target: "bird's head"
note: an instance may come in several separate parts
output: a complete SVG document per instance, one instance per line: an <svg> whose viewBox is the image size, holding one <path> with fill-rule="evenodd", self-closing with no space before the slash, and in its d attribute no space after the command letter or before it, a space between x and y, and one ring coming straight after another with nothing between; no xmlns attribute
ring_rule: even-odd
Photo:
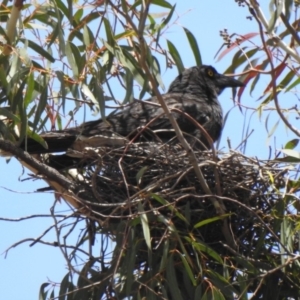
<svg viewBox="0 0 300 300"><path fill-rule="evenodd" d="M171 83L168 93L184 93L193 94L199 96L204 93L210 96L216 96L221 94L223 90L227 87L240 87L245 85L242 82L230 77L218 73L212 66L203 65L201 66L196 66L185 70Z"/></svg>

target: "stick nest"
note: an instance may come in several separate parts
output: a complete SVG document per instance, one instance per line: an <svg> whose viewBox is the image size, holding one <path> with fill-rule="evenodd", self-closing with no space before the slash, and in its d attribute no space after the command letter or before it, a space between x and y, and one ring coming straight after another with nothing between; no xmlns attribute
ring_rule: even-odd
<svg viewBox="0 0 300 300"><path fill-rule="evenodd" d="M176 230L188 232L199 238L211 247L219 250L220 243L225 242L222 229L223 219L213 217L219 217L212 202L212 196L225 206L226 217L235 242L241 251L246 255L253 249L262 233L262 221L266 226L272 222L271 211L282 197L278 190L284 183L286 171L276 162L266 162L247 157L237 152L232 151L226 154L218 153L218 157L214 157L211 151L194 151L199 165L212 195L205 193L197 177L186 152L179 144L168 144L149 142L141 142L118 148L112 147L103 147L96 149L88 149L80 153L81 158L77 169L78 173L74 180L80 188L75 192L84 202L85 210L111 232L112 224L118 224L125 220L140 220L141 215L147 215L149 226L153 243L160 243L166 228L166 224L174 224ZM267 237L272 242L273 236ZM206 220L207 224L199 223Z"/></svg>

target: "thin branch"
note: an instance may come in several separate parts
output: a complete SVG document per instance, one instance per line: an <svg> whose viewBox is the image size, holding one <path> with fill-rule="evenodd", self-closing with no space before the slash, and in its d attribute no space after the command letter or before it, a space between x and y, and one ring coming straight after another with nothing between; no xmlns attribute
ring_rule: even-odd
<svg viewBox="0 0 300 300"><path fill-rule="evenodd" d="M290 124L282 112L280 107L279 104L277 94L276 80L276 76L274 64L272 58L265 40L264 35L263 28L259 18L258 19L257 15L254 10L250 10L250 11L257 22L259 27L260 34L264 49L266 53L271 66L272 86L273 96L276 109L281 119L287 127L299 137L300 137L300 131ZM300 58L298 55L297 57L299 62L300 62Z"/></svg>
<svg viewBox="0 0 300 300"><path fill-rule="evenodd" d="M297 32L295 30L291 25L286 18L286 17L282 12L280 15L281 19L295 40L298 44L299 46L300 44L300 39Z"/></svg>
<svg viewBox="0 0 300 300"><path fill-rule="evenodd" d="M264 26L265 30L268 30L268 23L260 7L258 2L255 0L250 0L251 6L249 6L248 4L250 13L254 16L256 20L259 20L260 27ZM287 45L276 35L274 31L266 33L268 34L268 35L273 41L276 45L287 53L291 55L299 64L300 62L300 58L298 54L291 48Z"/></svg>
<svg viewBox="0 0 300 300"><path fill-rule="evenodd" d="M85 214L89 212L88 207L85 211L86 206L85 201L76 194L80 187L79 185L68 179L60 173L55 169L44 164L37 159L27 153L12 143L4 140L0 140L0 148L7 156L7 152L8 153L16 157L21 163L23 165L30 170L35 174L41 174L41 177L55 190L57 195L63 197L73 208L80 209L82 214ZM0 150L0 154L4 155L3 154Z"/></svg>
<svg viewBox="0 0 300 300"><path fill-rule="evenodd" d="M66 178L66 177L60 174L57 170L46 165L39 161L29 154L9 141L1 140L0 141L0 149L7 153L11 154L20 160L31 166L33 168L37 170L37 174L41 174L46 176L49 179L57 183L58 183L67 190L71 189L74 190L75 188L74 183Z"/></svg>

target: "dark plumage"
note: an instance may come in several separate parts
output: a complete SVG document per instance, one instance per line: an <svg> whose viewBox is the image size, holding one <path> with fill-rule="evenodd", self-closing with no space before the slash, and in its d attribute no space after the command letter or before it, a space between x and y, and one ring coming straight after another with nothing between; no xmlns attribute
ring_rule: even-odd
<svg viewBox="0 0 300 300"><path fill-rule="evenodd" d="M170 123L162 108L158 105L158 101L155 96L145 101L135 101L124 109L120 109L114 113L106 117L105 121L101 120L93 121L84 123L78 127L64 130L45 133L41 135L48 145L48 149L32 140L28 139L27 144L27 151L30 153L42 153L63 152L70 148L74 148L74 145L80 140L81 145L84 144L83 138L93 137L99 135L109 136L115 134L124 137L132 138L136 135L138 128L141 128L151 121L152 121L148 128L156 133L159 138L166 142L174 134ZM220 74L211 66L202 65L187 69L173 81L167 93L163 95L163 99L170 109L175 108L180 110L188 114L204 127L207 132L215 142L220 136L223 125L222 109L218 100L218 95L227 87L236 87L243 86L243 83L230 77ZM208 147L208 143L201 133L201 132L189 119L174 110L172 113L182 131L198 138Z"/></svg>

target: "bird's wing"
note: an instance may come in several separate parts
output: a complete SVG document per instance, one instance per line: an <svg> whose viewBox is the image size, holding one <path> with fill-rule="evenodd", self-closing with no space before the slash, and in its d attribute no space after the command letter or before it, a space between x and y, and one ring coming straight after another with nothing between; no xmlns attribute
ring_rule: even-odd
<svg viewBox="0 0 300 300"><path fill-rule="evenodd" d="M154 130L161 129L170 129L171 125L168 118L165 114L163 109L159 104L157 98L154 97L147 101L140 101L134 102L131 106L126 109L122 110L115 114L108 116L105 121L100 120L88 122L82 125L81 134L85 136L93 136L104 130L109 130L123 136L127 136L138 128L145 126L148 124L150 129ZM205 127L205 124L212 121L217 121L214 119L222 119L222 112L218 105L220 104L209 103L204 99L199 98L193 95L188 95L176 93L172 93L163 95L163 100L171 110L175 118L181 125L189 124L185 128L188 132L192 130L192 122L182 114L175 112L179 110L184 112L192 117L199 123Z"/></svg>
<svg viewBox="0 0 300 300"><path fill-rule="evenodd" d="M40 153L63 152L70 148L77 150L81 150L85 147L98 147L103 145L116 146L121 146L137 134L139 130L146 126L152 131L156 132L160 131L158 136L164 140L170 139L174 134L168 118L165 114L163 108L159 105L156 97L152 97L151 100L134 102L125 109L121 109L114 114L110 115L104 120L99 120L83 123L81 126L59 131L46 133L41 135L48 145L47 150L43 146L32 140L28 140L26 148L29 153ZM204 127L213 140L218 139L222 126L222 113L220 106L211 104L204 100L193 95L188 95L176 93L163 94L164 101L168 106L182 131L192 135L196 135L200 140L202 137L201 132L193 122L179 111L186 113Z"/></svg>

